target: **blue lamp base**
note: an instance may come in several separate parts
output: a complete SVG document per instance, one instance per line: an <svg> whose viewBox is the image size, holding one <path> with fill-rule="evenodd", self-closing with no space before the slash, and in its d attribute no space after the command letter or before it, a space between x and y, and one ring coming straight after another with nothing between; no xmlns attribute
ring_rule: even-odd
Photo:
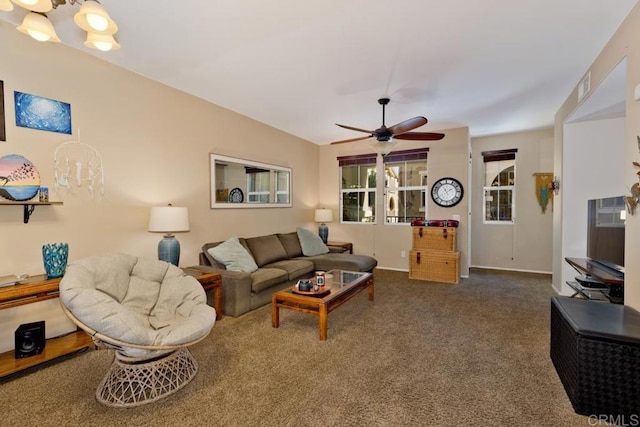
<svg viewBox="0 0 640 427"><path fill-rule="evenodd" d="M328 238L328 234L329 232L328 227L325 223L321 223L319 226L318 233L324 244L327 244Z"/></svg>
<svg viewBox="0 0 640 427"><path fill-rule="evenodd" d="M176 266L178 266L180 255L180 245L177 239L172 235L165 235L163 239L159 242L158 247L158 258L159 260L168 262Z"/></svg>

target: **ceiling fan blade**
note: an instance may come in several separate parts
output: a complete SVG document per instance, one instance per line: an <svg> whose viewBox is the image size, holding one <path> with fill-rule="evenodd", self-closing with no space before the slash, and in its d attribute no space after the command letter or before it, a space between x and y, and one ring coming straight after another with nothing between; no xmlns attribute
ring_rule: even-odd
<svg viewBox="0 0 640 427"><path fill-rule="evenodd" d="M424 125L427 123L427 118L419 116L404 121L390 127L387 129L394 135L399 135L410 131L414 129Z"/></svg>
<svg viewBox="0 0 640 427"><path fill-rule="evenodd" d="M350 126L339 124L336 123L337 126L347 129L356 131L363 132L370 134L373 134L373 131L369 130L362 129Z"/></svg>
<svg viewBox="0 0 640 427"><path fill-rule="evenodd" d="M394 136L394 139L407 140L421 140L432 141L439 140L443 139L445 135L441 133L421 132L410 132Z"/></svg>
<svg viewBox="0 0 640 427"><path fill-rule="evenodd" d="M332 142L329 144L332 145L346 143L358 141L368 139L372 137L372 135L368 135L370 136L359 137L345 140L343 140Z"/></svg>

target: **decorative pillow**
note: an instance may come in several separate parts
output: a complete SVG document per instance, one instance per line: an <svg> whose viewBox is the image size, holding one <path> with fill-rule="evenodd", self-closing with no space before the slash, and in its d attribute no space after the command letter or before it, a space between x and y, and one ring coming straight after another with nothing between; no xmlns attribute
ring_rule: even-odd
<svg viewBox="0 0 640 427"><path fill-rule="evenodd" d="M223 264L227 270L245 272L250 273L256 271L258 267L250 253L242 246L236 236L232 236L231 238L215 247L208 249L209 254L217 261Z"/></svg>
<svg viewBox="0 0 640 427"><path fill-rule="evenodd" d="M305 256L311 256L323 254L330 252L328 248L317 234L303 228L298 227L296 229L302 250L302 251Z"/></svg>
<svg viewBox="0 0 640 427"><path fill-rule="evenodd" d="M272 234L272 235L263 236L245 239L248 248L256 263L260 267L281 260L287 259L287 254L282 244L276 235Z"/></svg>

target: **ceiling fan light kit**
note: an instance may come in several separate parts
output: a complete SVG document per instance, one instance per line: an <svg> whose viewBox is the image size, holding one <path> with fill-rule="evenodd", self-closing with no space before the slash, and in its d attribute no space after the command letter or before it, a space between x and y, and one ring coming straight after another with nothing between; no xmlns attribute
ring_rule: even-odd
<svg viewBox="0 0 640 427"><path fill-rule="evenodd" d="M74 14L74 21L79 27L87 32L87 38L85 46L103 51L107 51L121 48L113 36L117 31L119 27L111 18L102 5L96 0L84 0L78 13ZM51 22L45 14L61 5L66 4L67 0L11 0L17 5L30 11L23 20L21 25L17 27L18 31L29 35L36 40L41 41L60 42L60 41ZM0 0L0 10L9 11L13 10L13 5L6 0ZM69 4L74 5L80 2L80 0L69 0Z"/></svg>
<svg viewBox="0 0 640 427"><path fill-rule="evenodd" d="M442 139L445 135L440 133L424 132L411 132L412 130L424 125L429 121L424 117L420 116L409 119L387 128L385 124L385 107L390 102L390 98L381 98L377 101L382 107L382 123L381 127L375 130L368 130L340 124L335 124L343 128L369 134L368 136L348 139L332 142L331 145L353 142L363 140L374 137L376 141L372 143L372 148L377 152L384 156L392 150L396 143L393 139L408 140L415 140L434 141Z"/></svg>

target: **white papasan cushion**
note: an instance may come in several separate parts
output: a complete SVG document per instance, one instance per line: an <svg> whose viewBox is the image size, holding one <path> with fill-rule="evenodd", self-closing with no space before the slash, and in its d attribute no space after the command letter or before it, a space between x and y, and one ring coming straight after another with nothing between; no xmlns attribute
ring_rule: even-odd
<svg viewBox="0 0 640 427"><path fill-rule="evenodd" d="M213 326L216 317L215 310L206 304L206 294L196 279L183 273L179 268L161 261L139 259L129 255L120 254L101 257L91 257L70 264L67 268L64 276L60 283L60 298L65 307L82 323L101 334L128 343L142 345L177 345L184 344L207 335ZM126 291L122 299L124 304L120 304L112 295L121 293L122 285L121 281L126 282ZM144 351L125 349L124 353L133 356L140 356ZM126 306L128 292L133 292L137 297L129 299L134 302L132 306ZM140 310L141 301L143 308L152 307L151 312L147 314ZM104 270L111 262L111 274L104 275ZM139 297L146 292L151 301L145 301ZM149 287L146 291L139 289L134 290L129 287ZM109 286L117 288L113 293ZM92 268L97 267L97 275ZM132 263L122 262L127 259ZM117 276L118 282L112 279Z"/></svg>

